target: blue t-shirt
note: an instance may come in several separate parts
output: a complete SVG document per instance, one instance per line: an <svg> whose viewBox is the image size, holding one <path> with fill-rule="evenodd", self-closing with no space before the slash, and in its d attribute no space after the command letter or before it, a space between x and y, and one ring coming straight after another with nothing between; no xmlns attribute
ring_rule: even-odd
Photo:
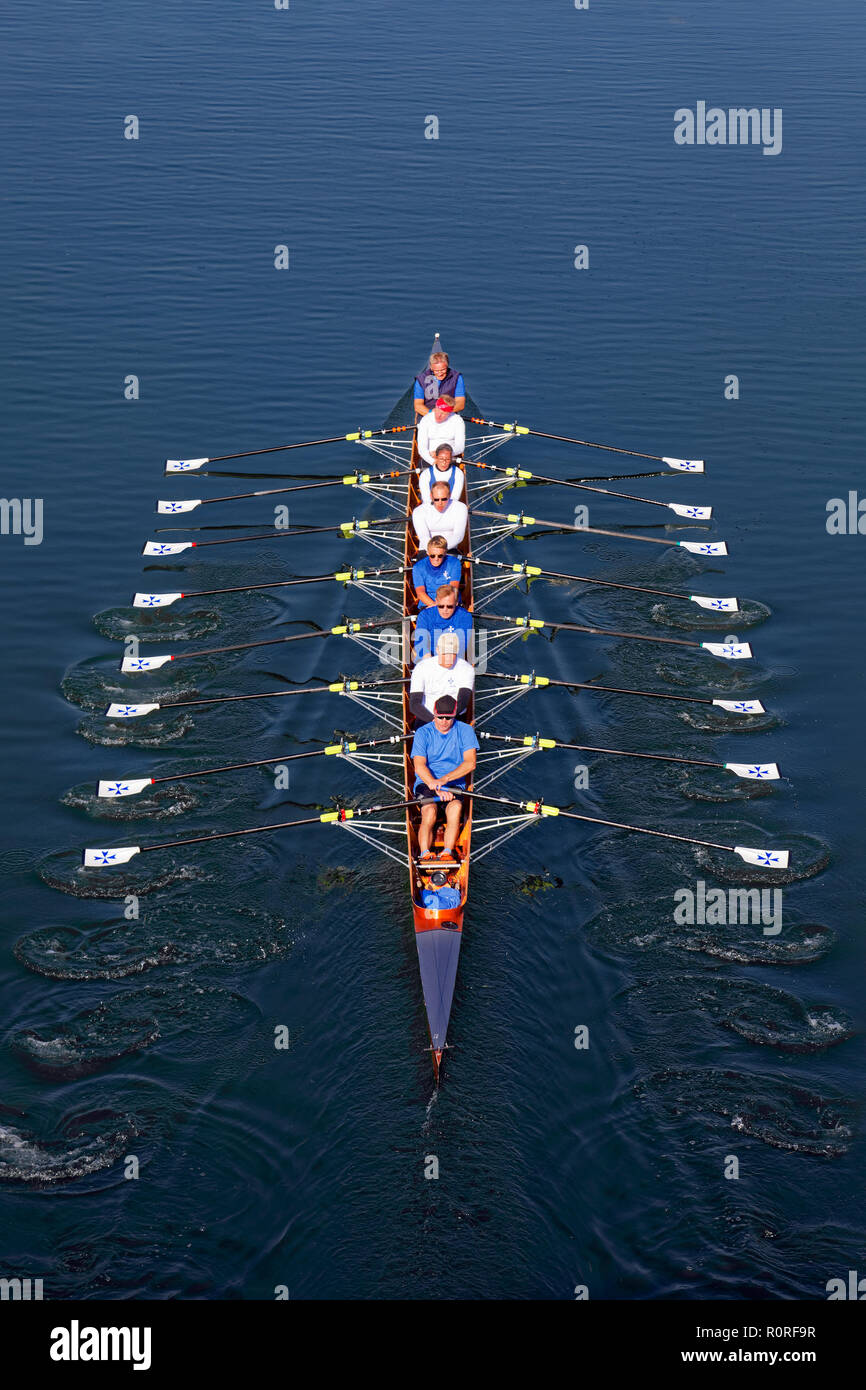
<svg viewBox="0 0 866 1390"><path fill-rule="evenodd" d="M446 733L440 732L432 722L422 725L415 734L410 756L424 756L430 774L437 778L452 771L462 763L466 750L480 747L472 726L457 719ZM415 785L420 784L418 778Z"/></svg>
<svg viewBox="0 0 866 1390"><path fill-rule="evenodd" d="M450 582L459 582L462 571L461 559L456 555L448 553L438 567L433 565L426 554L413 565L412 573L413 583L416 592L422 584L429 598L435 598L437 588Z"/></svg>
<svg viewBox="0 0 866 1390"><path fill-rule="evenodd" d="M472 615L460 605L445 619L434 605L426 608L419 615L416 622L415 641L416 659L435 654L438 637L442 632L457 632L461 644L458 655L467 659L467 651L473 627Z"/></svg>
<svg viewBox="0 0 866 1390"><path fill-rule="evenodd" d="M463 376L459 374L457 379L457 383L453 392L454 398L465 397L465 388ZM416 378L414 388L414 400L424 400L424 392L420 383Z"/></svg>

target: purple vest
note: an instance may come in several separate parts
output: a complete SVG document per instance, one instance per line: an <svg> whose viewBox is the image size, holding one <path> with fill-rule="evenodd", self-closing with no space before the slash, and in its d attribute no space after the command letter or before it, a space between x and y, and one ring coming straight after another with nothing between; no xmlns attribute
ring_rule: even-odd
<svg viewBox="0 0 866 1390"><path fill-rule="evenodd" d="M432 408L437 398L442 395L447 394L456 396L455 390L460 374L449 366L445 376L441 381L435 376L429 364L416 378L424 393L424 403L428 408Z"/></svg>

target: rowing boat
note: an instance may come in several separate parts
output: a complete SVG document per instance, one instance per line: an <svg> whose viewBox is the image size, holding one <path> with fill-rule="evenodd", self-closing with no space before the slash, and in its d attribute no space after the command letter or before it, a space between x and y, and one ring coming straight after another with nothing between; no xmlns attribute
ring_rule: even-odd
<svg viewBox="0 0 866 1390"><path fill-rule="evenodd" d="M386 612L384 618L348 617L332 628L205 649L123 658L121 672L140 678L173 662L317 639L351 641L379 659L389 674L378 679L362 674L308 687L167 701L113 702L105 715L117 722L175 710L253 699L281 699L328 694L351 700L377 722L372 738L349 738L288 757L282 752L229 765L167 775L99 781L99 798L140 795L158 784L319 757L343 761L383 785L394 799L372 805L343 804L315 816L143 845L84 849L85 870L122 866L137 855L241 837L322 825L345 830L408 869L413 923L434 1075L438 1082L449 1031L471 866L530 825L574 821L735 853L746 863L771 873L788 867L788 852L726 844L644 825L632 825L533 800L491 794L489 785L541 751L559 749L720 769L748 779L779 778L776 763L724 763L647 751L601 748L491 728L491 721L527 695L561 687L712 707L746 723L765 711L759 701L601 686L597 683L555 680L534 671L492 670L494 658L516 640L548 632L576 632L693 649L730 662L752 657L750 645L727 637L723 643L600 628L524 615L507 616L490 609L504 594L534 580L564 580L692 603L698 608L736 614L739 601L544 569L519 561L490 558L492 550L538 526L660 546L682 546L695 555L726 555L724 542L662 538L486 509L502 491L525 482L578 489L666 508L689 524L710 520L712 508L661 501L596 485L599 480L566 480L494 464L490 456L502 446L534 435L652 460L681 473L703 473L704 462L643 453L487 420L469 400L470 421L482 431L469 436L462 466L471 521L461 546L464 603L473 613L485 656L476 666L476 689L468 715L481 742L476 775L465 788L456 866L419 864L420 804L414 794L413 729L409 695L416 602L411 575L418 548L411 514L420 501L418 449L411 386L381 428L227 455L166 461L166 476L219 477L221 461L344 442L374 451L388 464L381 473L354 472L302 483L291 480L310 475L274 474L288 485L208 498L158 501L158 515L185 515L203 506L321 488L350 488L387 508L385 517L356 517L335 525L298 527L216 540L148 541L142 554L163 557L248 541L289 540L303 547L303 538L327 532L369 543L385 561L374 568L353 565L334 574L294 576L246 586L135 594L133 608L153 610L193 598L334 582L376 601ZM443 827L434 832L433 853L443 846ZM432 350L442 349L437 333Z"/></svg>

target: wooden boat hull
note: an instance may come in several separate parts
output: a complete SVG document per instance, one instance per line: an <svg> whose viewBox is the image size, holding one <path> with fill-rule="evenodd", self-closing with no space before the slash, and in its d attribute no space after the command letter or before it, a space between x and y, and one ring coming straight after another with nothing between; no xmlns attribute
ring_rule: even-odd
<svg viewBox="0 0 866 1390"><path fill-rule="evenodd" d="M407 808L407 835L414 932L429 1032L432 1061L437 1080L447 1036L458 966L465 905L468 893L472 826L472 803L466 799L457 846L459 865L449 877L449 884L460 892L460 905L447 909L426 907L422 899L424 880L418 870L420 813L417 807ZM416 468L424 462L418 453L417 438L413 441L412 466L407 495L404 595L404 620L415 614L417 608L412 581L411 567L419 551L411 519L413 510L421 501ZM408 678L411 674L412 629L409 621L404 621L404 660L403 727L406 734L413 732L414 722L410 714ZM405 785L407 802L413 795L415 777L410 738L405 745ZM462 603L472 612L472 586L471 567L465 565L462 592ZM443 846L444 824L437 824L433 848ZM467 557L470 553L469 526L459 552ZM473 711L471 707L464 719L473 723ZM441 346L437 338L434 351Z"/></svg>

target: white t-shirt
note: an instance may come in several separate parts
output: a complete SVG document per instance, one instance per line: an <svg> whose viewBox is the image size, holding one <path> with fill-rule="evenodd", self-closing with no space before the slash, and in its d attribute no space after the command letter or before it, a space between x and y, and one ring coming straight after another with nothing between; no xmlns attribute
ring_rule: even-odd
<svg viewBox="0 0 866 1390"><path fill-rule="evenodd" d="M463 497L465 485L465 479L463 471L457 465L442 473L434 469L434 481L441 481L449 484L451 500L459 500ZM424 503L431 503L431 491L430 468L425 465L420 471L420 479L419 483L421 498Z"/></svg>
<svg viewBox="0 0 866 1390"><path fill-rule="evenodd" d="M449 670L441 665L437 655L431 655L418 662L412 673L410 688L410 693L422 692L424 697L424 705L432 713L437 699L446 694L456 698L459 690L465 688L474 689L474 670L470 663L459 657Z"/></svg>
<svg viewBox="0 0 866 1390"><path fill-rule="evenodd" d="M464 502L449 500L447 506L440 512L430 503L423 503L415 508L412 513L413 527L417 536L420 550L424 551L433 536L440 535L445 539L448 550L456 550L465 535L468 521L468 508Z"/></svg>
<svg viewBox="0 0 866 1390"><path fill-rule="evenodd" d="M426 462L433 463L433 450L441 444L451 445L455 456L462 455L465 447L465 424L461 416L455 412L450 413L442 422L437 422L433 409L420 419L417 436L419 451Z"/></svg>

